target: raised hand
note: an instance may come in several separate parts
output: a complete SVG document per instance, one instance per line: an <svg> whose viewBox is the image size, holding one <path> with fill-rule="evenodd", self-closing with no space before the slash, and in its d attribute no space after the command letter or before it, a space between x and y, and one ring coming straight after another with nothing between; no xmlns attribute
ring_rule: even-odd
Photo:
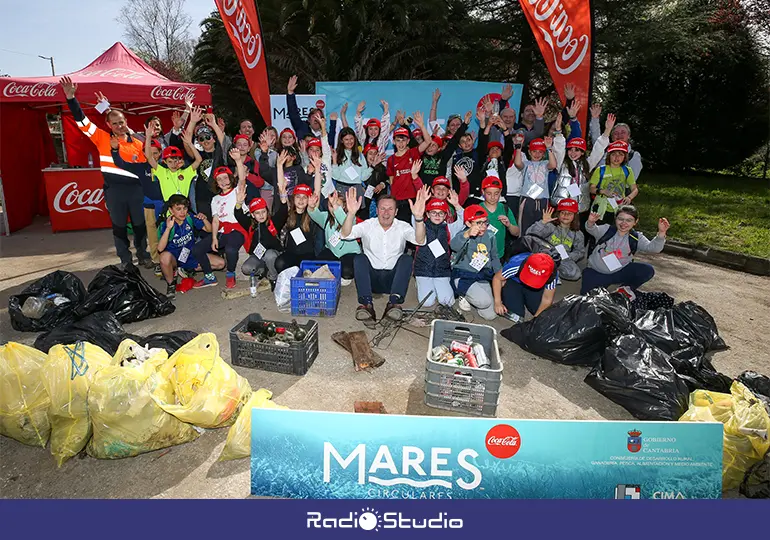
<svg viewBox="0 0 770 540"><path fill-rule="evenodd" d="M616 121L616 117L613 113L609 113L607 116L605 123L605 131L610 132L611 132L615 125Z"/></svg>
<svg viewBox="0 0 770 540"><path fill-rule="evenodd" d="M346 198L347 208L348 214L352 213L355 214L360 208L362 203L362 199L357 197L357 192L355 188L350 188L346 194Z"/></svg>
<svg viewBox="0 0 770 540"><path fill-rule="evenodd" d="M363 110L365 109L366 103L365 101L361 101L357 106L356 111L357 114L362 114Z"/></svg>
<svg viewBox="0 0 770 540"><path fill-rule="evenodd" d="M466 112L463 119L465 124L468 125L469 125L473 117L473 112L469 110L469 111Z"/></svg>
<svg viewBox="0 0 770 540"><path fill-rule="evenodd" d="M189 97L185 99L185 105L186 109L188 112L192 110L193 108L193 103L192 101Z"/></svg>
<svg viewBox="0 0 770 540"><path fill-rule="evenodd" d="M333 112L329 114L329 119L330 121L334 121L338 120L338 114L337 112Z"/></svg>
<svg viewBox="0 0 770 540"><path fill-rule="evenodd" d="M595 212L591 212L588 217L587 222L591 224L595 224L600 218L599 214Z"/></svg>
<svg viewBox="0 0 770 540"><path fill-rule="evenodd" d="M299 142L300 152L304 154L305 153L307 152L307 144L305 139L301 139Z"/></svg>
<svg viewBox="0 0 770 540"><path fill-rule="evenodd" d="M489 95L485 95L483 99L483 106L488 116L491 115L493 108L493 104Z"/></svg>
<svg viewBox="0 0 770 540"><path fill-rule="evenodd" d="M411 169L411 173L413 177L416 177L419 173L421 169L422 165L422 160L420 159L416 159L412 164Z"/></svg>
<svg viewBox="0 0 770 540"><path fill-rule="evenodd" d="M245 183L239 183L236 189L236 203L241 205L245 202L246 196L246 187Z"/></svg>
<svg viewBox="0 0 770 540"><path fill-rule="evenodd" d="M516 133L513 139L515 145L522 145L525 139L525 135L523 133L519 132L517 133Z"/></svg>
<svg viewBox="0 0 770 540"><path fill-rule="evenodd" d="M602 105L599 103L595 103L591 105L590 109L591 117L595 118L599 119L602 111Z"/></svg>
<svg viewBox="0 0 770 540"><path fill-rule="evenodd" d="M190 113L190 121L192 125L195 125L202 119L203 115L203 109L200 107L193 107Z"/></svg>
<svg viewBox="0 0 770 540"><path fill-rule="evenodd" d="M413 118L415 123L419 126L425 125L424 124L424 117L421 111L415 111L413 114Z"/></svg>
<svg viewBox="0 0 770 540"><path fill-rule="evenodd" d="M534 111L537 118L542 118L545 112L547 105L547 98L541 98L536 100L534 106Z"/></svg>
<svg viewBox="0 0 770 540"><path fill-rule="evenodd" d="M218 127L216 123L216 118L214 114L212 113L208 113L204 115L204 120L207 125L213 129L215 126Z"/></svg>
<svg viewBox="0 0 770 540"><path fill-rule="evenodd" d="M313 165L315 171L316 170L321 170L321 167L322 161L321 157L320 157L316 155L310 157L311 164Z"/></svg>
<svg viewBox="0 0 770 540"><path fill-rule="evenodd" d="M146 138L151 140L153 137L155 133L155 126L153 122L150 122L145 128L145 136Z"/></svg>
<svg viewBox="0 0 770 540"><path fill-rule="evenodd" d="M292 75L289 79L288 81L287 88L287 93L290 94L294 94L295 91L298 85L298 79L296 75Z"/></svg>
<svg viewBox="0 0 770 540"><path fill-rule="evenodd" d="M374 161L374 166L376 166L380 164L384 161L386 160L386 155L383 153L378 153L375 158Z"/></svg>
<svg viewBox="0 0 770 540"><path fill-rule="evenodd" d="M218 119L217 117L217 124L220 129L224 132L226 125L226 124L223 118L219 117Z"/></svg>
<svg viewBox="0 0 770 540"><path fill-rule="evenodd" d="M441 93L439 89L438 88L433 92L432 97L432 101L436 104L439 100L441 96Z"/></svg>
<svg viewBox="0 0 770 540"><path fill-rule="evenodd" d="M277 164L283 167L290 157L288 151L284 150L279 154L279 155L277 159Z"/></svg>
<svg viewBox="0 0 770 540"><path fill-rule="evenodd" d="M108 98L101 92L95 92L95 97L97 102L106 101L104 102L109 102Z"/></svg>
<svg viewBox="0 0 770 540"><path fill-rule="evenodd" d="M562 129L563 121L563 116L561 110L557 115L554 121L554 124L555 130L559 131Z"/></svg>
<svg viewBox="0 0 770 540"><path fill-rule="evenodd" d="M389 104L388 102L384 100L380 100L381 105L383 108L384 115L385 114L389 114Z"/></svg>
<svg viewBox="0 0 770 540"><path fill-rule="evenodd" d="M242 156L240 152L241 151L234 147L230 149L229 154L228 154L233 161L237 163L241 163L244 161L244 157Z"/></svg>
<svg viewBox="0 0 770 540"><path fill-rule="evenodd" d="M670 227L670 225L669 221L665 218L661 218L659 219L658 228L658 234L665 236L667 232Z"/></svg>
<svg viewBox="0 0 770 540"><path fill-rule="evenodd" d="M181 115L178 111L174 111L171 118L173 127L177 130L181 130L183 123Z"/></svg>
<svg viewBox="0 0 770 540"><path fill-rule="evenodd" d="M483 107L479 107L476 113L476 117L479 122L479 123L483 125L483 123L486 118L486 112L484 108Z"/></svg>
<svg viewBox="0 0 770 540"><path fill-rule="evenodd" d="M317 208L319 204L319 195L317 192L313 192L309 198L308 201L308 207L313 210Z"/></svg>
<svg viewBox="0 0 770 540"><path fill-rule="evenodd" d="M396 123L399 125L403 125L405 118L405 111L401 110L397 110L396 115Z"/></svg>
<svg viewBox="0 0 770 540"><path fill-rule="evenodd" d="M338 194L336 190L329 195L328 200L328 205L331 212L334 212L339 204Z"/></svg>
<svg viewBox="0 0 770 540"><path fill-rule="evenodd" d="M505 86L504 84L501 94L501 99L507 101L512 97L513 93L512 85L510 84L506 84Z"/></svg>
<svg viewBox="0 0 770 540"><path fill-rule="evenodd" d="M346 101L342 106L340 110L340 113L343 117L346 113L349 105Z"/></svg>
<svg viewBox="0 0 770 540"><path fill-rule="evenodd" d="M264 131L260 134L259 139L259 146L262 153L267 153L269 149L269 144L268 135L266 131Z"/></svg>
<svg viewBox="0 0 770 540"><path fill-rule="evenodd" d="M465 170L462 166L458 165L455 165L453 170L456 177L459 179L460 183L464 183L468 181L467 178L467 174Z"/></svg>
<svg viewBox="0 0 770 540"><path fill-rule="evenodd" d="M424 216L426 203L429 197L429 189L427 186L423 186L417 193L414 203L409 198L409 203L411 211L413 215L416 219L422 219Z"/></svg>
<svg viewBox="0 0 770 540"><path fill-rule="evenodd" d="M440 129L440 125L436 122L433 128L432 136L438 136L439 131Z"/></svg>
<svg viewBox="0 0 770 540"><path fill-rule="evenodd" d="M571 83L566 83L564 87L564 91L565 99L567 100L574 99L575 97L575 86Z"/></svg>
<svg viewBox="0 0 770 540"><path fill-rule="evenodd" d="M456 208L460 206L459 201L459 195L454 190L450 190L450 191L447 197L447 201L453 206L456 207Z"/></svg>
<svg viewBox="0 0 770 540"><path fill-rule="evenodd" d="M77 84L73 83L70 77L65 76L60 79L60 83L62 87L65 94L66 99L73 99L77 90Z"/></svg>
<svg viewBox="0 0 770 540"><path fill-rule="evenodd" d="M554 208L550 206L547 206L542 212L542 223L547 224L558 219L553 217L554 209Z"/></svg>
<svg viewBox="0 0 770 540"><path fill-rule="evenodd" d="M547 149L551 149L551 148L553 144L553 137L549 136L545 136L544 138L544 142Z"/></svg>
<svg viewBox="0 0 770 540"><path fill-rule="evenodd" d="M578 113L582 106L581 102L577 100L574 100L571 106L567 109L570 119L574 119L577 118Z"/></svg>

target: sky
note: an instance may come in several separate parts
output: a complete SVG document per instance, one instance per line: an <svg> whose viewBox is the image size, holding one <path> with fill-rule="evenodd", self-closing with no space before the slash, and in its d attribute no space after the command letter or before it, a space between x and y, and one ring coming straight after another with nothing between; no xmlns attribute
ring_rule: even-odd
<svg viewBox="0 0 770 540"><path fill-rule="evenodd" d="M19 0L0 0L0 74L15 76L51 76L50 60L38 59L38 55L54 58L56 74L60 75L81 69L118 41L125 41L122 25L115 20L126 0L39 0L35 2L23 2ZM213 0L185 0L185 11L192 17L191 34L197 38L200 34L199 23L217 8Z"/></svg>

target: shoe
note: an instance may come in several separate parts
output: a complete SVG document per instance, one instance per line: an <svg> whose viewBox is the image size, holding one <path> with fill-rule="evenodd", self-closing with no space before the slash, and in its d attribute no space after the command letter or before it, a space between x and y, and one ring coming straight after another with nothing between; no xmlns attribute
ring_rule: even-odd
<svg viewBox="0 0 770 540"><path fill-rule="evenodd" d="M383 314L383 319L388 318L394 321L399 321L403 316L403 311L399 304L392 304L388 303Z"/></svg>
<svg viewBox="0 0 770 540"><path fill-rule="evenodd" d="M376 321L376 314L374 308L372 304L366 305L359 305L356 311L356 320L362 321L366 321L370 320L372 321Z"/></svg>
<svg viewBox="0 0 770 540"><path fill-rule="evenodd" d="M232 276L227 276L226 279L226 288L231 289L235 288L236 284L236 279L234 275Z"/></svg>
<svg viewBox="0 0 770 540"><path fill-rule="evenodd" d="M170 283L172 284L167 284L167 286L166 295L169 300L174 300L176 296L176 284L174 283Z"/></svg>
<svg viewBox="0 0 770 540"><path fill-rule="evenodd" d="M354 282L352 281L354 280L350 279L341 278L341 285L344 286L348 286Z"/></svg>
<svg viewBox="0 0 770 540"><path fill-rule="evenodd" d="M472 310L472 306L470 304L464 297L460 297L458 301L458 305L459 309L465 312L469 312Z"/></svg>
<svg viewBox="0 0 770 540"><path fill-rule="evenodd" d="M143 258L138 260L139 266L141 266L146 269L154 269L155 265L155 263L153 263L151 259L145 259Z"/></svg>
<svg viewBox="0 0 770 540"><path fill-rule="evenodd" d="M195 282L194 288L202 288L212 286L216 286L218 283L216 277L215 278L212 273L211 275L204 275L204 278L201 280Z"/></svg>
<svg viewBox="0 0 770 540"><path fill-rule="evenodd" d="M186 277L191 277L191 272L189 273L184 269L180 267L177 268L177 273L180 278L183 279L188 278Z"/></svg>
<svg viewBox="0 0 770 540"><path fill-rule="evenodd" d="M160 264L153 264L153 271L156 277L162 277L162 272Z"/></svg>

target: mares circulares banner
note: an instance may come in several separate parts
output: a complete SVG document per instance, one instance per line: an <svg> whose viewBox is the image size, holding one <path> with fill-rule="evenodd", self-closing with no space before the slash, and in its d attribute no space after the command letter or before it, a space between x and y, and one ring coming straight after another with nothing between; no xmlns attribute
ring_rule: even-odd
<svg viewBox="0 0 770 540"><path fill-rule="evenodd" d="M271 124L279 133L285 128L289 128L294 129L291 123L287 106L286 94L277 94L275 95L270 95L270 106L271 114L270 118ZM319 108L324 110L324 114L326 114L326 109L325 104L326 96L318 94L309 95L295 94L295 96L300 117L303 121L307 121L308 116L312 108Z"/></svg>
<svg viewBox="0 0 770 540"><path fill-rule="evenodd" d="M499 100L504 83L498 82L457 81L417 81L374 81L316 82L316 93L326 95L327 107L325 111L327 116L332 112L339 112L344 103L348 103L347 120L353 126L357 107L360 101L366 101L366 107L362 114L364 122L371 118L381 119L383 112L380 100L386 100L389 105L391 123L395 120L397 110L404 110L407 117L411 117L415 111L421 111L425 118L426 127L433 129L428 125L433 93L437 87L441 93L437 109L437 122L442 128L446 126L447 118L454 113L462 116L468 111L472 111L472 118L469 130L478 130L478 123L475 115L483 97L489 94L492 101ZM512 84L513 93L508 104L516 111L517 121L520 116L520 106L523 88L521 84Z"/></svg>
<svg viewBox="0 0 770 540"><path fill-rule="evenodd" d="M554 499L562 498L616 499L720 498L722 483L722 423L517 420L501 419L412 416L254 409L252 415L251 494L294 498L359 499L491 499L517 498Z"/></svg>
<svg viewBox="0 0 770 540"><path fill-rule="evenodd" d="M576 86L576 99L583 104L578 117L585 134L587 130L588 100L591 89L591 64L593 59L592 28L592 14L590 0L519 0L548 68L560 98L565 102L564 86L567 82Z"/></svg>
<svg viewBox="0 0 770 540"><path fill-rule="evenodd" d="M262 35L255 0L216 0L217 6L245 76L252 97L264 121L269 125L271 117L270 112L270 95L266 60L262 40Z"/></svg>

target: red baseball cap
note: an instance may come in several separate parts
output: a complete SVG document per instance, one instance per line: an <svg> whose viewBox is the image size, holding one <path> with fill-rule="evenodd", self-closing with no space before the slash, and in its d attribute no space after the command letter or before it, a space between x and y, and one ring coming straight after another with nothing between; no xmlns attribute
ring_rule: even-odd
<svg viewBox="0 0 770 540"><path fill-rule="evenodd" d="M532 140L529 144L529 149L530 151L535 150L546 151L546 148L544 140L540 138L537 138Z"/></svg>
<svg viewBox="0 0 770 540"><path fill-rule="evenodd" d="M156 139L152 139L154 140L151 140L151 147L153 147L162 150L161 142Z"/></svg>
<svg viewBox="0 0 770 540"><path fill-rule="evenodd" d="M396 137L402 136L403 137L409 138L409 130L403 127L398 127L394 132L393 136Z"/></svg>
<svg viewBox="0 0 770 540"><path fill-rule="evenodd" d="M307 149L308 148L314 147L321 148L322 146L322 141L318 138L310 138L306 144Z"/></svg>
<svg viewBox="0 0 770 540"><path fill-rule="evenodd" d="M233 139L233 146L239 140L243 139L250 143L251 143L251 139L247 135L243 134L237 134Z"/></svg>
<svg viewBox="0 0 770 540"><path fill-rule="evenodd" d="M518 277L523 284L534 289L542 289L550 279L553 273L555 266L554 260L547 254L541 252L536 254L532 254L525 260L520 269Z"/></svg>
<svg viewBox="0 0 770 540"><path fill-rule="evenodd" d="M426 207L426 211L431 211L433 210L448 213L449 209L447 202L443 200L433 198L427 203Z"/></svg>
<svg viewBox="0 0 770 540"><path fill-rule="evenodd" d="M212 175L212 178L216 179L216 177L222 174L226 174L231 175L233 174L230 168L225 166L221 166L214 170L214 171Z"/></svg>
<svg viewBox="0 0 770 540"><path fill-rule="evenodd" d="M381 121L375 118L370 118L365 125L367 127L376 126L377 128L381 128Z"/></svg>
<svg viewBox="0 0 770 540"><path fill-rule="evenodd" d="M497 141L490 141L487 145L487 150L489 150L493 148L498 148L501 150L503 149L503 145L501 142Z"/></svg>
<svg viewBox="0 0 770 540"><path fill-rule="evenodd" d="M585 139L578 137L576 137L569 140L566 145L566 149L572 148L576 148L581 150L585 152L587 148L587 144Z"/></svg>
<svg viewBox="0 0 770 540"><path fill-rule="evenodd" d="M267 203L264 199L260 198L254 198L249 204L249 211L254 212L258 210L267 208Z"/></svg>
<svg viewBox="0 0 770 540"><path fill-rule="evenodd" d="M478 219L487 218L488 214L486 210L479 205L469 205L464 211L464 222L470 222L478 220Z"/></svg>
<svg viewBox="0 0 770 540"><path fill-rule="evenodd" d="M295 138L296 140L296 135L294 131L290 128L285 128L280 132L279 137L288 132L288 133L292 134Z"/></svg>
<svg viewBox="0 0 770 540"><path fill-rule="evenodd" d="M628 143L624 141L616 141L612 143L606 148L608 153L615 151L620 151L628 153Z"/></svg>
<svg viewBox="0 0 770 540"><path fill-rule="evenodd" d="M567 198L560 201L557 206L557 211L568 211L574 213L578 213L579 209L578 208L578 203L573 199Z"/></svg>
<svg viewBox="0 0 770 540"><path fill-rule="evenodd" d="M499 177L492 175L485 178L482 182L481 187L482 191L488 188L496 188L502 190L503 186L501 181Z"/></svg>
<svg viewBox="0 0 770 540"><path fill-rule="evenodd" d="M415 137L419 136L418 135L422 136L423 134L421 130L422 129L417 128L412 131L412 135Z"/></svg>
<svg viewBox="0 0 770 540"><path fill-rule="evenodd" d="M377 146L372 144L368 144L364 147L363 152L365 155L370 151L372 150L380 152Z"/></svg>
<svg viewBox="0 0 770 540"><path fill-rule="evenodd" d="M434 137L431 137L432 142L436 144L440 149L443 144L444 144L444 140L442 137L436 136L432 136Z"/></svg>
<svg viewBox="0 0 770 540"><path fill-rule="evenodd" d="M180 149L174 146L168 146L163 150L162 155L162 159L175 158L183 158L183 155Z"/></svg>
<svg viewBox="0 0 770 540"><path fill-rule="evenodd" d="M312 195L312 191L311 187L305 184L298 184L294 189L294 190L293 194L296 195L300 194L308 196L308 197Z"/></svg>
<svg viewBox="0 0 770 540"><path fill-rule="evenodd" d="M433 180L432 185L432 187L440 186L444 186L450 189L451 185L451 184L449 180L444 176L438 176Z"/></svg>

